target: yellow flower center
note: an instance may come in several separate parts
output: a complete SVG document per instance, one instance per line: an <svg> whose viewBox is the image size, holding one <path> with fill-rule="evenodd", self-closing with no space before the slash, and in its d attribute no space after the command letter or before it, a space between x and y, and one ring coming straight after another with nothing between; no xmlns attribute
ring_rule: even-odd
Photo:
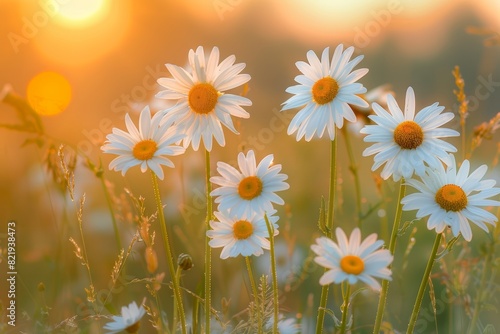
<svg viewBox="0 0 500 334"><path fill-rule="evenodd" d="M214 110L216 104L218 100L219 93L211 84L207 83L198 83L191 88L188 95L188 100L190 108L195 112L201 114L206 114Z"/></svg>
<svg viewBox="0 0 500 334"><path fill-rule="evenodd" d="M444 210L457 212L462 210L467 207L468 200L466 195L462 188L456 185L452 184L447 184L440 188L437 192L435 196L435 200Z"/></svg>
<svg viewBox="0 0 500 334"><path fill-rule="evenodd" d="M138 322L135 323L130 326L124 329L128 333L137 333L140 327L140 323Z"/></svg>
<svg viewBox="0 0 500 334"><path fill-rule="evenodd" d="M364 263L362 259L357 256L352 255L348 255L344 257L343 257L340 262L340 266L343 271L348 274L358 275L363 272L364 268Z"/></svg>
<svg viewBox="0 0 500 334"><path fill-rule="evenodd" d="M320 79L314 84L312 88L312 92L313 98L316 103L321 105L326 104L332 101L337 95L339 90L339 86L336 80L330 77L325 77Z"/></svg>
<svg viewBox="0 0 500 334"><path fill-rule="evenodd" d="M253 225L249 222L245 220L240 220L236 222L235 222L233 226L233 233L235 238L241 240L246 239L252 235L253 231Z"/></svg>
<svg viewBox="0 0 500 334"><path fill-rule="evenodd" d="M241 180L238 186L238 193L240 197L246 200L251 200L261 194L263 187L262 181L256 176L249 176Z"/></svg>
<svg viewBox="0 0 500 334"><path fill-rule="evenodd" d="M149 139L147 140L143 140L137 143L133 148L132 152L134 157L139 160L148 160L152 158L157 150L157 145L155 141Z"/></svg>
<svg viewBox="0 0 500 334"><path fill-rule="evenodd" d="M424 138L424 134L421 127L417 123L413 121L404 121L397 126L394 131L394 140L401 148L406 149L415 149L421 145Z"/></svg>

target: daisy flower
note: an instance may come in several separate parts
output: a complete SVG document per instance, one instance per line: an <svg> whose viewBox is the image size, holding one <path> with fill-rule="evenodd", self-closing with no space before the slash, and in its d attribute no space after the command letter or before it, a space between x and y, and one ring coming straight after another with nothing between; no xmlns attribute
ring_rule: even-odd
<svg viewBox="0 0 500 334"><path fill-rule="evenodd" d="M347 129L356 136L360 136L360 131L365 125L370 123L369 115L373 115L373 111L370 105L375 102L383 106L387 106L387 94L395 94L391 89L391 85L385 84L384 85L378 86L368 91L364 94L361 94L360 97L366 101L369 105L365 107L355 106L351 106L353 111L356 116L356 122L347 124Z"/></svg>
<svg viewBox="0 0 500 334"><path fill-rule="evenodd" d="M165 178L161 165L170 167L174 167L173 162L165 156L174 156L184 153L185 149L179 146L173 145L176 142L180 141L184 135L176 133L174 129L169 127L170 123L164 123L160 127L160 122L163 116L161 112L157 113L151 118L149 107L147 105L141 112L139 120L139 128L136 127L127 113L125 117L127 132L113 127L112 133L107 136L107 142L100 148L106 153L120 155L110 162L109 168L116 171L121 171L124 176L128 169L139 164L143 173L149 168L161 179Z"/></svg>
<svg viewBox="0 0 500 334"><path fill-rule="evenodd" d="M241 218L227 212L213 212L218 221L210 221L210 225L212 229L207 231L207 236L211 238L209 245L213 248L217 248L224 247L219 258L226 259L229 257L237 257L238 255L247 256L253 255L258 256L263 254L263 249L270 249L269 235L265 219L262 215L253 214L245 218ZM278 218L272 215L277 211L273 210L267 213L269 222L274 226L274 236L279 233L277 224Z"/></svg>
<svg viewBox="0 0 500 334"><path fill-rule="evenodd" d="M378 169L381 165L385 164L381 174L382 179L387 179L392 175L395 182L402 178L409 178L415 173L420 176L426 171L424 162L431 166L437 166L441 164L440 160L445 163L449 164L448 153L458 151L454 146L438 138L458 136L458 131L440 127L451 120L455 115L450 112L440 113L444 110L444 106L438 106L437 102L422 109L415 116L415 97L413 89L409 87L406 93L405 109L403 113L392 95L387 95L388 112L375 102L372 106L376 115L368 116L377 125L366 125L360 132L368 135L364 138L364 142L374 142L375 144L364 150L363 156L375 155L372 171Z"/></svg>
<svg viewBox="0 0 500 334"><path fill-rule="evenodd" d="M402 198L403 210L418 210L415 217L420 218L429 216L427 223L428 229L435 229L437 233L442 233L447 226L451 227L453 235L458 236L460 232L466 241L470 241L472 237L470 222L488 232L485 222L494 226L497 219L494 215L482 208L486 206L500 206L500 202L488 198L500 194L500 188L495 187L496 181L491 179L481 180L487 171L487 165L482 165L469 175L470 165L469 160L464 160L457 172L454 156L450 154L451 164L445 169L443 165L439 165L438 168L427 168L425 175L421 176L422 182L412 179L407 180L406 183L419 191Z"/></svg>
<svg viewBox="0 0 500 334"><path fill-rule="evenodd" d="M156 97L177 101L175 106L167 110L165 117L166 122L173 121L179 127L179 131L187 135L183 140L184 147L188 147L191 143L194 150L198 150L202 138L205 148L210 152L212 148L212 136L220 146L225 146L225 139L221 123L238 135L233 123L231 116L243 118L249 118L249 114L240 106L248 106L252 104L250 100L241 96L226 93L224 92L242 85L250 80L250 74L239 74L245 67L244 63L234 64L235 56L231 55L219 64L219 49L215 46L209 55L205 55L204 49L200 46L195 50L190 50L188 56L190 71L170 63L165 65L174 78L159 78L158 83L166 89L156 94Z"/></svg>
<svg viewBox="0 0 500 334"><path fill-rule="evenodd" d="M359 228L355 228L348 240L342 229L336 227L336 235L338 243L326 237L321 237L316 239L316 243L310 247L318 256L313 260L319 264L330 270L324 273L320 279L320 285L326 285L333 283L340 283L347 280L349 284L354 284L359 280L367 284L372 288L376 290L380 290L380 285L373 277L391 280L392 271L386 267L393 262L393 257L387 249L378 249L385 243L381 240L377 240L377 234L371 234L361 242L361 233Z"/></svg>
<svg viewBox="0 0 500 334"><path fill-rule="evenodd" d="M287 175L279 173L281 170L281 165L272 165L273 159L273 154L268 155L256 166L255 154L253 150L249 150L246 156L242 153L239 153L238 158L239 171L225 162L218 162L217 166L217 170L221 176L215 176L210 179L211 182L220 186L211 192L211 196L219 196L215 199L215 203L219 203L218 207L219 211L231 211L231 213L241 217L250 215L253 213L262 214L273 210L273 202L280 205L284 204L283 199L274 193L276 192L288 189L289 185L284 181L288 178Z"/></svg>
<svg viewBox="0 0 500 334"><path fill-rule="evenodd" d="M299 334L301 331L301 325L296 323L296 319L292 318L290 318L286 319L282 314L280 314L278 324L278 330L280 334ZM266 330L268 331L272 331L274 320L272 316L267 322L266 325Z"/></svg>
<svg viewBox="0 0 500 334"><path fill-rule="evenodd" d="M140 324L139 322L146 312L142 305L138 307L134 300L128 307L123 306L121 310L121 316L113 316L113 321L106 324L103 328L110 331L107 333L117 333L123 331L130 333L137 333L139 328Z"/></svg>
<svg viewBox="0 0 500 334"><path fill-rule="evenodd" d="M303 107L292 120L287 131L289 135L297 132L296 138L298 142L304 135L307 142L314 137L322 138L326 128L330 139L334 141L335 127L342 129L344 118L352 122L356 122L356 117L350 105L362 107L368 107L368 103L358 95L365 93L367 89L361 84L355 82L367 73L368 69L364 68L353 71L354 67L363 59L362 55L350 60L355 48L351 46L344 51L342 43L336 47L330 63L328 47L324 49L320 60L312 50L307 52L308 63L302 61L296 62L296 66L302 74L295 77L295 81L300 84L286 88L287 92L295 95L283 103L282 111L299 107Z"/></svg>

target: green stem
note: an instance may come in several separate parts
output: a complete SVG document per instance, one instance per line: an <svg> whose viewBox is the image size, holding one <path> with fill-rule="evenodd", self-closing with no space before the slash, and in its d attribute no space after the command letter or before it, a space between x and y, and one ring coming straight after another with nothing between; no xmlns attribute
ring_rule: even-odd
<svg viewBox="0 0 500 334"><path fill-rule="evenodd" d="M471 322L468 329L468 334L472 334L474 332L478 318L479 318L479 314L482 308L483 299L485 288L488 270L490 269L493 252L494 250L492 245L491 252L488 252L484 264L482 271L479 287L477 290L477 294L476 299L474 310Z"/></svg>
<svg viewBox="0 0 500 334"><path fill-rule="evenodd" d="M328 208L326 217L327 235L328 237L332 238L333 234L334 218L334 204L336 185L336 170L337 140L336 141L338 131L336 131L334 140L331 143L330 166L330 174L329 197ZM321 334L323 330L323 326L327 302L328 297L329 285L323 285L321 291L320 304L318 308L318 311L316 327L316 334ZM327 270L325 267L325 273Z"/></svg>
<svg viewBox="0 0 500 334"><path fill-rule="evenodd" d="M108 188L106 186L105 181L103 175L100 175L99 179L100 178L103 189L108 207L110 212L116 241L119 253L122 248L121 239L119 233L117 222L114 214L112 201L111 198Z"/></svg>
<svg viewBox="0 0 500 334"><path fill-rule="evenodd" d="M396 248L397 232L398 232L401 219L402 211L402 206L401 201L405 194L406 188L405 181L403 177L400 182L400 186L398 198L397 207L395 215L391 234L389 246L390 255L394 255L395 249ZM379 334L382 321L385 309L389 284L389 280L382 280L382 287L379 300L373 334ZM390 269L392 265L390 265L389 268Z"/></svg>
<svg viewBox="0 0 500 334"><path fill-rule="evenodd" d="M258 310L258 333L260 334L263 332L262 319L262 314L260 311L258 291L256 285L254 278L251 264L250 259L247 255L245 258L246 265L248 272L253 295L256 309Z"/></svg>
<svg viewBox="0 0 500 334"><path fill-rule="evenodd" d="M204 291L205 293L205 333L210 334L211 312L211 248L209 244L210 239L206 234L205 239L205 273L204 271L205 279ZM210 230L210 223L213 214L211 193L212 187L210 180L210 153L207 149L205 152L206 184L206 191L207 189L206 198L207 204L206 227L207 231Z"/></svg>
<svg viewBox="0 0 500 334"><path fill-rule="evenodd" d="M279 317L278 312L279 312L278 289L277 276L275 256L274 239L274 227L269 221L266 213L264 216L266 223L270 239L270 250L271 270L272 274L273 294L273 316L274 320L273 325L273 334L278 334L278 321Z"/></svg>
<svg viewBox="0 0 500 334"><path fill-rule="evenodd" d="M174 301L177 301L179 312L179 316L181 324L182 334L186 334L186 324L183 303L180 288L176 279L175 278L175 268L173 260L173 257L169 241L168 236L161 198L157 177L155 173L151 171L153 187L158 212L158 216L161 227L161 230L165 248L167 261L170 273L172 276L174 295Z"/></svg>
<svg viewBox="0 0 500 334"><path fill-rule="evenodd" d="M347 319L349 303L351 288L350 284L347 281L347 289L344 298L342 313L341 327L340 328L339 332L340 334L344 334L346 330L347 323Z"/></svg>
<svg viewBox="0 0 500 334"><path fill-rule="evenodd" d="M407 331L407 334L413 334L414 328L420 309L424 294L428 281L436 256L438 249L440 245L442 235L439 232L436 236L432 250L420 285L417 296L411 316Z"/></svg>
<svg viewBox="0 0 500 334"><path fill-rule="evenodd" d="M177 323L177 319L179 311L179 303L178 305L177 300L174 295L173 319L172 326L172 333L174 334L176 333ZM174 278L177 283L178 286L180 286L180 278L182 270L183 269L178 266L176 270L175 276Z"/></svg>
<svg viewBox="0 0 500 334"><path fill-rule="evenodd" d="M357 220L357 226L361 228L362 206L362 201L361 188L359 176L358 171L358 167L356 163L354 154L350 138L349 131L347 127L343 127L342 130L344 137L349 160L349 169L353 175L355 187L356 204Z"/></svg>

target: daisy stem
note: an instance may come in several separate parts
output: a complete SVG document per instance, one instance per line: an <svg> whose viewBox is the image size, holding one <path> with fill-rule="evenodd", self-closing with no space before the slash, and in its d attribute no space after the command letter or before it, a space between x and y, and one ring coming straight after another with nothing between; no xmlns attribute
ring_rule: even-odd
<svg viewBox="0 0 500 334"><path fill-rule="evenodd" d="M121 241L117 224L116 218L114 213L113 208L111 197L109 191L109 190L106 186L104 178L102 174L101 174L99 178L100 178L103 189L108 207L110 211L113 226L115 237L119 253L121 251L122 247Z"/></svg>
<svg viewBox="0 0 500 334"><path fill-rule="evenodd" d="M407 329L407 333L413 333L415 324L419 313L424 294L428 281L436 256L439 246L440 246L442 234L438 233L436 236L432 250L419 288L417 296L411 316L409 324Z"/></svg>
<svg viewBox="0 0 500 334"><path fill-rule="evenodd" d="M389 246L390 255L394 255L395 250L396 246L397 234L400 224L402 212L402 206L401 201L405 194L406 188L405 181L403 177L400 182L400 186L397 204L397 207L395 215L391 234ZM386 304L389 285L389 280L383 280L379 300L376 317L373 333L375 334L379 334L381 325L382 322ZM392 267L389 265L389 269Z"/></svg>
<svg viewBox="0 0 500 334"><path fill-rule="evenodd" d="M205 278L204 286L205 300L205 333L210 334L211 312L211 248L209 244L210 238L205 234L205 268L204 272ZM206 186L206 198L207 204L206 227L207 231L210 230L210 222L212 218L213 211L212 206L212 198L210 194L212 189L212 186L210 180L210 153L207 149L205 152Z"/></svg>
<svg viewBox="0 0 500 334"><path fill-rule="evenodd" d="M337 137L337 131L335 131L335 137L331 144L330 167L330 176L329 197L328 208L326 216L327 236L331 238L333 237L334 218L334 204L336 185L336 173ZM320 304L318 308L318 313L316 327L316 334L321 334L323 330L323 326L327 302L328 297L329 285L323 285L321 291Z"/></svg>
<svg viewBox="0 0 500 334"><path fill-rule="evenodd" d="M328 235L331 239L333 237L334 217L334 207L336 187L336 172L337 174L336 167L337 145L337 130L335 133L335 139L331 142L330 171L330 175L329 198L327 216Z"/></svg>
<svg viewBox="0 0 500 334"><path fill-rule="evenodd" d="M247 255L245 258L246 265L248 272L253 295L256 308L258 311L258 333L261 334L263 326L262 325L262 315L260 311L258 295L258 293L255 282L252 269L251 262L250 258Z"/></svg>
<svg viewBox="0 0 500 334"><path fill-rule="evenodd" d="M278 313L279 309L278 292L278 288L277 277L275 256L274 241L274 227L269 221L266 213L264 216L266 223L270 239L270 250L271 270L272 274L273 294L273 312L274 310L273 316L274 320L273 325L273 334L278 334Z"/></svg>
<svg viewBox="0 0 500 334"><path fill-rule="evenodd" d="M158 213L158 217L160 222L162 235L164 243L166 254L167 261L170 273L172 276L174 295L174 303L177 302L182 331L183 334L186 334L186 324L182 298L178 282L175 277L175 268L173 260L173 257L169 241L168 236L161 198L157 177L155 173L151 171L153 187Z"/></svg>
<svg viewBox="0 0 500 334"><path fill-rule="evenodd" d="M362 211L361 207L362 199L360 181L358 171L358 167L356 163L354 154L353 149L351 144L350 135L347 127L343 127L342 132L344 136L346 148L348 154L349 162L349 169L353 175L355 187L356 204L357 220L357 226L361 228L361 223Z"/></svg>
<svg viewBox="0 0 500 334"><path fill-rule="evenodd" d="M344 334L346 330L347 320L347 318L349 303L351 289L351 285L348 283L346 284L347 286L344 298L342 313L341 326L339 332L340 334Z"/></svg>
<svg viewBox="0 0 500 334"><path fill-rule="evenodd" d="M177 326L177 321L179 308L179 304L178 304L176 299L174 295L173 319L172 324L172 333L175 334ZM179 266L177 266L177 267L174 279L176 280L178 286L180 286L180 278L182 270L183 269Z"/></svg>

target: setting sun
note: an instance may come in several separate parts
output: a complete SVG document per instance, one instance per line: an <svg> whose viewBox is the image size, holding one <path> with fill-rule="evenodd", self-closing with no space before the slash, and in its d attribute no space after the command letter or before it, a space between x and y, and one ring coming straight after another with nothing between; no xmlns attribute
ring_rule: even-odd
<svg viewBox="0 0 500 334"><path fill-rule="evenodd" d="M104 13L106 6L106 0L76 0L66 1L58 0L51 0L53 4L58 10L58 17L62 23L72 25L85 25L90 24L98 20Z"/></svg>

